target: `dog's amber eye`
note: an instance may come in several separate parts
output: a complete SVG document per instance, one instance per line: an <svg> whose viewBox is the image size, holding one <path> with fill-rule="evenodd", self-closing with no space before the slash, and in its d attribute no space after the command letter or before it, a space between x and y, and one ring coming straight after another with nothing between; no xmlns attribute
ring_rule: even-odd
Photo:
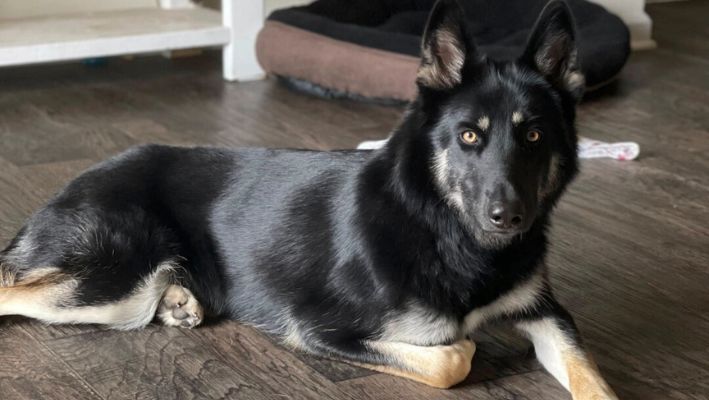
<svg viewBox="0 0 709 400"><path fill-rule="evenodd" d="M475 144L477 143L479 138L478 137L477 133L471 130L466 130L468 131L464 131L460 134L460 138L463 143L470 145Z"/></svg>
<svg viewBox="0 0 709 400"><path fill-rule="evenodd" d="M534 131L529 131L526 136L527 141L530 142L538 142L541 138L541 133L538 131L532 130Z"/></svg>

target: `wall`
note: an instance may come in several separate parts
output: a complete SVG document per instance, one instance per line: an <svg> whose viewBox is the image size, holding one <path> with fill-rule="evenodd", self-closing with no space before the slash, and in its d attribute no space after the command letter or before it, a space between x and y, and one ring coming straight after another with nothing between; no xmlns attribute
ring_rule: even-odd
<svg viewBox="0 0 709 400"><path fill-rule="evenodd" d="M629 28L631 32L632 42L633 49L655 48L655 44L651 37L652 29L652 22L650 18L644 11L645 5L645 0L589 0L603 6L610 11L622 18Z"/></svg>
<svg viewBox="0 0 709 400"><path fill-rule="evenodd" d="M153 7L157 5L157 0L0 0L0 16L3 18L22 18L38 16L53 15L91 11L99 11L145 7Z"/></svg>

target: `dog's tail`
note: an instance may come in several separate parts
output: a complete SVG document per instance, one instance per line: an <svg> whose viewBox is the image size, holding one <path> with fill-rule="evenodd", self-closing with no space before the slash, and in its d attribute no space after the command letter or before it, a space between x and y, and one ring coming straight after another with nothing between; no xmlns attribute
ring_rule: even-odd
<svg viewBox="0 0 709 400"><path fill-rule="evenodd" d="M0 252L0 316L10 314L5 308L6 304L11 300L9 298L12 293L16 280L16 270L12 265L5 260L5 252Z"/></svg>
<svg viewBox="0 0 709 400"><path fill-rule="evenodd" d="M2 253L0 253L0 288L7 287L11 287L15 285L16 279L16 269L9 263L5 261Z"/></svg>
<svg viewBox="0 0 709 400"><path fill-rule="evenodd" d="M2 257L7 254L0 253L0 316L7 315L25 315L24 311L29 307L31 309L33 305L42 304L45 298L50 298L58 292L52 289L66 281L66 276L55 268L38 268L28 272L24 272L8 259Z"/></svg>

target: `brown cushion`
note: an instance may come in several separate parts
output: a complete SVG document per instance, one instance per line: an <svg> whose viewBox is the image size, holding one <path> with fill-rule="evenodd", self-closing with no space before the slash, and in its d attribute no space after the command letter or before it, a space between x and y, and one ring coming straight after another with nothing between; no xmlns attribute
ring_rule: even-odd
<svg viewBox="0 0 709 400"><path fill-rule="evenodd" d="M289 77L311 82L338 92L358 95L368 98L394 99L404 101L413 99L416 94L415 76L419 61L417 57L371 48L334 39L275 21L267 21L258 36L256 48L258 60L265 71L281 76Z"/></svg>

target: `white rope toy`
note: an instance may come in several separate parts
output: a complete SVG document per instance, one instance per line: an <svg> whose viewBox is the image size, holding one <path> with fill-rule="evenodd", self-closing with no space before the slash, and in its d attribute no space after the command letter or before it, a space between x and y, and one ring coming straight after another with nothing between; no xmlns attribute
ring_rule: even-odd
<svg viewBox="0 0 709 400"><path fill-rule="evenodd" d="M639 145L634 142L624 142L608 143L581 137L578 143L578 152L579 158L609 158L622 161L627 161L636 159L640 152ZM378 149L384 146L388 139L383 140L369 141L364 141L357 146L357 149L364 150L371 150Z"/></svg>

